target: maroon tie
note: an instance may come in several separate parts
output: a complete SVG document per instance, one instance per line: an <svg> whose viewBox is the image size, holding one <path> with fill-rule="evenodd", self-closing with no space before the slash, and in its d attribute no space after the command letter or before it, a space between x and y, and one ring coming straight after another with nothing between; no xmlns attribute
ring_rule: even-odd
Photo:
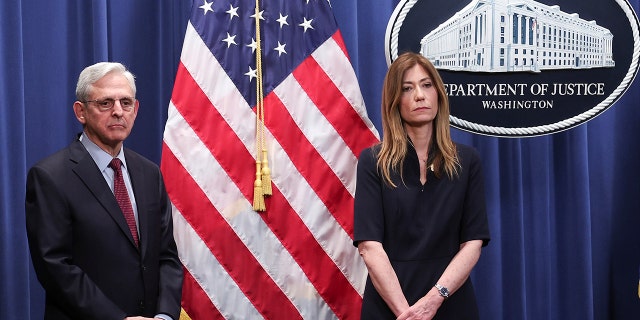
<svg viewBox="0 0 640 320"><path fill-rule="evenodd" d="M117 158L113 158L109 165L115 172L114 181L114 194L117 201L123 213L132 235L135 242L136 246L138 246L138 236L135 218L134 213L127 190L124 181L121 169L121 161Z"/></svg>

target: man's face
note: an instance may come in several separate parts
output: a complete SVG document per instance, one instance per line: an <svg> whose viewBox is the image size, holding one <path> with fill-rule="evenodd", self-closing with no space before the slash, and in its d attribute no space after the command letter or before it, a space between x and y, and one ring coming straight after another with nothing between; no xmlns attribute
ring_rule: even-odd
<svg viewBox="0 0 640 320"><path fill-rule="evenodd" d="M118 152L122 146L122 142L128 137L134 124L139 105L127 80L124 75L114 72L106 75L91 86L88 102L83 105L78 102L79 106L73 105L76 110L76 115L78 119L85 127L85 131L88 137L101 148L108 152L114 151ZM113 107L108 110L102 110L109 100L114 100ZM130 110L126 110L127 106L126 101L129 101Z"/></svg>

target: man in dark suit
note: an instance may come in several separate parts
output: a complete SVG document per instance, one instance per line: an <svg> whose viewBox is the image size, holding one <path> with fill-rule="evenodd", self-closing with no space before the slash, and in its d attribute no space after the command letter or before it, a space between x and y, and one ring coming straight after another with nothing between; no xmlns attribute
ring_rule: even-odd
<svg viewBox="0 0 640 320"><path fill-rule="evenodd" d="M26 189L26 218L27 232L33 264L39 280L46 292L45 319L130 319L143 319L151 317L177 320L179 316L183 275L173 235L171 208L160 171L157 165L129 149L123 147L123 142L130 134L140 104L135 98L136 89L133 75L121 64L101 62L88 67L80 73L76 90L77 100L73 106L75 116L83 126L83 133L67 147L42 160L29 170ZM121 170L111 163L120 160Z"/></svg>

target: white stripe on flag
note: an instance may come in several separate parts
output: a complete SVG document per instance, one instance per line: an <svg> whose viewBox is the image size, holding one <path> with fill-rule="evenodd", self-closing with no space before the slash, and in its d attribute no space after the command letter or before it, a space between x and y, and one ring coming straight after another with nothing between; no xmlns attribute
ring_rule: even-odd
<svg viewBox="0 0 640 320"><path fill-rule="evenodd" d="M366 125L374 136L379 139L379 134L372 122L368 117L365 104L361 93L357 77L347 56L344 55L342 50L332 37L322 44L312 55L313 57L333 82L353 108L359 114L361 119ZM355 179L355 170L354 173L354 181Z"/></svg>
<svg viewBox="0 0 640 320"><path fill-rule="evenodd" d="M357 163L357 159L350 150L341 137L318 109L313 107L314 103L309 98L306 93L296 81L293 75L289 75L274 91L277 96L283 103L300 129L326 162L340 179L353 198L355 191L355 173L353 169ZM344 173L349 171L349 175ZM305 106L303 109L299 106Z"/></svg>
<svg viewBox="0 0 640 320"><path fill-rule="evenodd" d="M249 319L258 319L262 317L231 278L205 244L188 223L177 209L173 206L173 212L174 234L180 255L180 259L185 267L195 279L216 307L228 319L235 319L230 315L240 315Z"/></svg>

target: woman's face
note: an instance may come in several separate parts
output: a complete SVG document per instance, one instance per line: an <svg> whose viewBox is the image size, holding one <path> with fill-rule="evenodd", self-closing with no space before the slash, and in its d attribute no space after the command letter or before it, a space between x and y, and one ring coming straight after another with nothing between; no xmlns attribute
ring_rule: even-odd
<svg viewBox="0 0 640 320"><path fill-rule="evenodd" d="M429 74L425 71L421 65L417 64L406 71L403 76L402 87L402 92L400 102L400 113L401 117L407 125L416 127L429 124L435 119L438 109L438 94L436 89Z"/></svg>

